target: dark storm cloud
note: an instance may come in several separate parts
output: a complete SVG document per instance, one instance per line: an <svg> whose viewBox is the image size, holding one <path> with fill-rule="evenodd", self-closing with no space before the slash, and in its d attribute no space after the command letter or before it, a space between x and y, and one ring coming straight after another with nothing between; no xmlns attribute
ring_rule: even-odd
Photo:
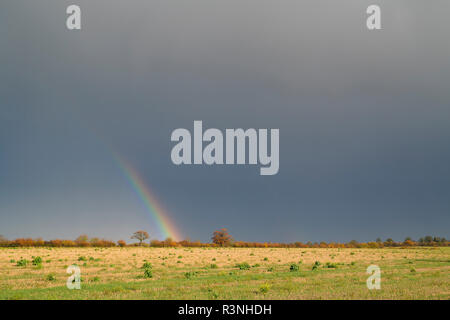
<svg viewBox="0 0 450 320"><path fill-rule="evenodd" d="M72 32L65 30L65 8L71 1L3 1L0 5L0 57L2 64L0 78L0 233L12 237L26 235L52 237L74 236L82 232L114 238L123 237L142 225L156 233L156 228L123 178L112 157L112 148L134 164L170 210L186 236L207 240L213 229L226 225L238 239L262 241L327 240L371 240L377 237L417 237L429 233L448 236L450 199L450 93L450 59L449 27L445 22L450 6L447 1L436 1L432 6L422 1L379 1L382 11L382 30L370 33L365 27L367 1L163 1L77 1L82 9L82 31ZM193 120L203 120L204 127L227 128L280 128L280 173L271 177L260 177L256 166L176 167L170 161L170 133L180 126L192 130Z"/></svg>

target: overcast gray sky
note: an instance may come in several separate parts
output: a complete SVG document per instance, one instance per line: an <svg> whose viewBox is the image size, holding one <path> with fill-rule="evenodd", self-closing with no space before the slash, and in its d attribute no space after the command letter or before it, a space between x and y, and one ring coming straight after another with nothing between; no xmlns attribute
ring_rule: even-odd
<svg viewBox="0 0 450 320"><path fill-rule="evenodd" d="M354 0L268 1L261 0L113 1L2 0L0 7L0 234L10 237L74 238L81 233L114 239L128 239L133 231L146 228L157 239L162 235L114 161L113 153L119 154L132 164L164 205L185 237L208 241L213 230L226 226L236 239L251 241L364 241L390 237L402 241L407 235L415 238L428 234L450 237L450 25L448 21L450 2L413 0L377 1ZM170 160L171 132L178 127L192 130L193 120L203 120L204 128L280 128L280 172L274 176L259 176L259 166L174 166ZM68 31L65 26L66 6L76 3L82 8L82 31ZM382 30L370 31L366 28L366 7L378 3L382 11Z"/></svg>

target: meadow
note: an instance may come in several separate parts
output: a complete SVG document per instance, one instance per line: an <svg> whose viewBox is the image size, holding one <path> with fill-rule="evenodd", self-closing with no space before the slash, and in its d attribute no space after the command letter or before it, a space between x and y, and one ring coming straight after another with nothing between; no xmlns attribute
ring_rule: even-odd
<svg viewBox="0 0 450 320"><path fill-rule="evenodd" d="M368 249L354 248L188 248L117 247L113 248L0 248L0 299L237 299L450 299L450 247L419 247ZM381 290L367 290L366 281L369 276L366 272L367 267L374 264L381 268ZM66 273L67 267L74 264L78 265L81 271L81 290L69 290L65 285L70 275Z"/></svg>

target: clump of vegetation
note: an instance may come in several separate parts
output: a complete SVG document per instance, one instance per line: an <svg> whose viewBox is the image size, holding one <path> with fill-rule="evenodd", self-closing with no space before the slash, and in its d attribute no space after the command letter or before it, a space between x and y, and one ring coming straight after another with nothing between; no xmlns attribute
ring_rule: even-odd
<svg viewBox="0 0 450 320"><path fill-rule="evenodd" d="M21 258L21 259L17 261L16 266L22 267L26 267L27 263L28 265L28 260L24 259Z"/></svg>
<svg viewBox="0 0 450 320"><path fill-rule="evenodd" d="M410 271L411 273L415 273L416 271L416 269L415 268L411 268Z"/></svg>
<svg viewBox="0 0 450 320"><path fill-rule="evenodd" d="M11 259L10 262L11 263L15 263L16 262L15 259Z"/></svg>
<svg viewBox="0 0 450 320"><path fill-rule="evenodd" d="M266 270L269 272L273 272L274 271L274 267L270 267Z"/></svg>
<svg viewBox="0 0 450 320"><path fill-rule="evenodd" d="M152 270L150 269L144 269L144 278L151 278L153 277Z"/></svg>
<svg viewBox="0 0 450 320"><path fill-rule="evenodd" d="M262 260L267 261L269 260L268 257L263 257L265 258Z"/></svg>
<svg viewBox="0 0 450 320"><path fill-rule="evenodd" d="M338 268L338 265L336 263L332 263L328 262L325 264L325 268Z"/></svg>
<svg viewBox="0 0 450 320"><path fill-rule="evenodd" d="M144 274L143 277L146 278L151 278L153 277L152 270L152 264L146 261L145 261L141 268L142 269L144 270Z"/></svg>
<svg viewBox="0 0 450 320"><path fill-rule="evenodd" d="M259 288L259 291L264 294L265 294L270 290L271 286L269 284L265 283L266 284L262 284Z"/></svg>
<svg viewBox="0 0 450 320"><path fill-rule="evenodd" d="M236 264L236 267L240 269L241 270L249 270L250 268L250 267L249 263L245 262L240 263Z"/></svg>
<svg viewBox="0 0 450 320"><path fill-rule="evenodd" d="M314 266L313 264L312 270L317 270L321 264L319 261L315 261Z"/></svg>
<svg viewBox="0 0 450 320"><path fill-rule="evenodd" d="M78 256L78 261L87 261L87 258L84 256L80 256L79 258Z"/></svg>
<svg viewBox="0 0 450 320"><path fill-rule="evenodd" d="M218 268L217 264L211 264L210 267L212 269L217 269Z"/></svg>
<svg viewBox="0 0 450 320"><path fill-rule="evenodd" d="M192 272L188 272L184 273L185 278L188 279L195 278L193 277L197 276L197 272L191 271Z"/></svg>
<svg viewBox="0 0 450 320"><path fill-rule="evenodd" d="M47 281L56 281L56 277L54 273L51 273L47 275L46 278Z"/></svg>
<svg viewBox="0 0 450 320"><path fill-rule="evenodd" d="M294 263L293 262L290 266L289 270L291 271L289 272L298 272L299 270L299 265Z"/></svg>

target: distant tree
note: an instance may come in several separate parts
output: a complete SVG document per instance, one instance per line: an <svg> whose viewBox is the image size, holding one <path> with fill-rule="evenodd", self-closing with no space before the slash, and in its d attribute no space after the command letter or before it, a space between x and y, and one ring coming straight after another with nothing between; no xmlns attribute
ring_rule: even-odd
<svg viewBox="0 0 450 320"><path fill-rule="evenodd" d="M231 235L228 232L226 228L222 228L222 229L214 231L212 239L212 242L217 245L222 246L222 247L230 245L233 239Z"/></svg>
<svg viewBox="0 0 450 320"><path fill-rule="evenodd" d="M89 237L85 234L83 234L81 235L75 239L75 243L79 246L86 247L90 245L89 241Z"/></svg>
<svg viewBox="0 0 450 320"><path fill-rule="evenodd" d="M380 239L379 236L376 240L377 243L382 243L381 237Z"/></svg>
<svg viewBox="0 0 450 320"><path fill-rule="evenodd" d="M424 238L424 242L428 244L432 243L433 242L433 238L431 236L427 236Z"/></svg>
<svg viewBox="0 0 450 320"><path fill-rule="evenodd" d="M349 246L355 248L359 247L359 243L355 240L352 240L349 242Z"/></svg>
<svg viewBox="0 0 450 320"><path fill-rule="evenodd" d="M136 231L131 237L131 239L135 239L139 240L139 245L142 245L142 242L147 239L149 239L149 235L146 231L140 230L138 231Z"/></svg>
<svg viewBox="0 0 450 320"><path fill-rule="evenodd" d="M404 242L408 241L412 241L411 237L406 237L404 241Z"/></svg>
<svg viewBox="0 0 450 320"><path fill-rule="evenodd" d="M121 247L125 247L126 246L126 242L124 240L121 240L117 241L118 246Z"/></svg>

